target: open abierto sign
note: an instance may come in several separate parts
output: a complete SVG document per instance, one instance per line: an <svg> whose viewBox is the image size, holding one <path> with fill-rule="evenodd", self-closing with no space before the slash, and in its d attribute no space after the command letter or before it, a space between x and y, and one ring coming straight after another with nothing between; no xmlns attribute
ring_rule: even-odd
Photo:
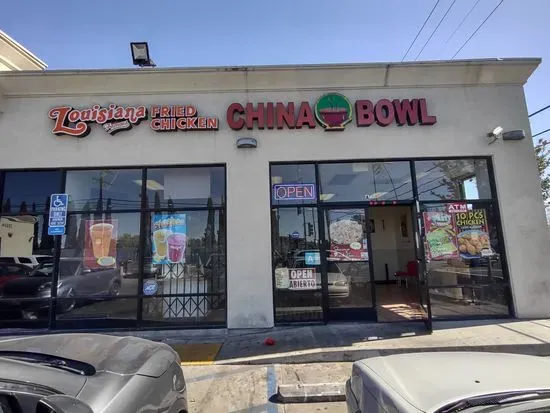
<svg viewBox="0 0 550 413"><path fill-rule="evenodd" d="M289 289L294 290L302 290L317 289L316 280L316 274L314 268L306 268L302 269L289 269L290 281L290 285Z"/></svg>

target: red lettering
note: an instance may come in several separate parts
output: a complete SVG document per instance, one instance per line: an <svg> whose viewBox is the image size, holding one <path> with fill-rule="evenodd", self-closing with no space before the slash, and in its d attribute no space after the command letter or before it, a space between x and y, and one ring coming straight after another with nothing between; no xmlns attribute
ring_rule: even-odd
<svg viewBox="0 0 550 413"><path fill-rule="evenodd" d="M316 125L313 112L308 102L302 102L298 111L298 116L296 122L296 128L298 129L302 128L303 125L307 125L311 130L317 126Z"/></svg>
<svg viewBox="0 0 550 413"><path fill-rule="evenodd" d="M253 103L247 103L246 108L246 127L250 130L254 128L254 121L256 121L259 129L264 129L264 103L257 103L257 108L255 111Z"/></svg>
<svg viewBox="0 0 550 413"><path fill-rule="evenodd" d="M77 122L74 127L69 127L68 124L69 124L68 117L73 109L69 106L61 106L63 107L52 108L48 114L49 118L55 121L54 128L52 129L52 133L59 136L64 134L76 137L85 137L89 133L90 129L89 125L84 122Z"/></svg>
<svg viewBox="0 0 550 413"><path fill-rule="evenodd" d="M180 130L185 130L187 126L187 119L182 117L176 120L176 128Z"/></svg>
<svg viewBox="0 0 550 413"><path fill-rule="evenodd" d="M369 100L358 100L355 105L356 113L356 123L358 127L363 127L372 125L375 122L374 109L373 103Z"/></svg>
<svg viewBox="0 0 550 413"><path fill-rule="evenodd" d="M155 131L159 131L160 129L160 119L156 118L152 120L150 124L151 129Z"/></svg>
<svg viewBox="0 0 550 413"><path fill-rule="evenodd" d="M232 103L227 110L226 117L227 123L231 129L236 130L241 130L245 125L245 120L240 116L236 118L235 117L236 114L241 115L245 113L245 111L242 105L238 103Z"/></svg>
<svg viewBox="0 0 550 413"><path fill-rule="evenodd" d="M437 120L435 116L429 115L428 112L426 100L425 98L421 98L423 99L419 99L420 107L420 124L423 125L431 125L435 124Z"/></svg>
<svg viewBox="0 0 550 413"><path fill-rule="evenodd" d="M391 101L387 99L381 99L376 103L375 108L376 123L380 126L386 127L394 121L394 109Z"/></svg>
<svg viewBox="0 0 550 413"><path fill-rule="evenodd" d="M196 116L197 112L197 110L194 106L190 105L189 104L186 108L186 115L187 117L191 117Z"/></svg>
<svg viewBox="0 0 550 413"><path fill-rule="evenodd" d="M170 117L170 107L168 106L162 106L160 110L160 117Z"/></svg>
<svg viewBox="0 0 550 413"><path fill-rule="evenodd" d="M274 128L274 106L272 102L268 102L267 104L266 113L266 126L269 130Z"/></svg>
<svg viewBox="0 0 550 413"><path fill-rule="evenodd" d="M283 103L277 101L276 106L276 121L277 129L283 129L285 123L289 129L295 129L295 110L294 103L290 102L286 108Z"/></svg>
<svg viewBox="0 0 550 413"><path fill-rule="evenodd" d="M296 188L292 186L291 186L287 188L287 197L290 198L291 198L294 193L296 192Z"/></svg>
<svg viewBox="0 0 550 413"><path fill-rule="evenodd" d="M404 99L400 101L397 99L393 99L393 104L395 111L397 125L401 126L407 124L410 126L416 125L418 122L418 99L412 99L412 101L408 99Z"/></svg>
<svg viewBox="0 0 550 413"><path fill-rule="evenodd" d="M207 129L218 130L218 118L208 118L207 121Z"/></svg>
<svg viewBox="0 0 550 413"><path fill-rule="evenodd" d="M173 116L176 117L180 118L185 116L185 107L181 105L175 105L173 109Z"/></svg>
<svg viewBox="0 0 550 413"><path fill-rule="evenodd" d="M159 106L156 105L151 107L151 115L153 118L158 117L160 110Z"/></svg>
<svg viewBox="0 0 550 413"><path fill-rule="evenodd" d="M198 120L198 128L201 129L205 129L206 127L206 118L204 117L199 117Z"/></svg>
<svg viewBox="0 0 550 413"><path fill-rule="evenodd" d="M296 197L299 198L303 198L304 194L303 192L303 188L299 187L296 187L295 189Z"/></svg>

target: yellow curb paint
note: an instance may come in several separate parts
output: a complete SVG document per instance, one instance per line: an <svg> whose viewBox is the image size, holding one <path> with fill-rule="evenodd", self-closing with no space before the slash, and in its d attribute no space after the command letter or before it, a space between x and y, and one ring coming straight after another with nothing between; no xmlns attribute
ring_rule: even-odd
<svg viewBox="0 0 550 413"><path fill-rule="evenodd" d="M180 362L181 366L195 366L208 365L212 365L216 362L212 361L207 361L209 362Z"/></svg>
<svg viewBox="0 0 550 413"><path fill-rule="evenodd" d="M202 344L175 344L170 346L179 354L182 365L190 365L198 363L205 364L213 364L222 345L222 343L206 343Z"/></svg>

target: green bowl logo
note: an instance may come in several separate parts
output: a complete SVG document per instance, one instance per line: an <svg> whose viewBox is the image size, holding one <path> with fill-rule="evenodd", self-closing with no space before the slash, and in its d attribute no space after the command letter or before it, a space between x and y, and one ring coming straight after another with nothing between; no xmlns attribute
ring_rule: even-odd
<svg viewBox="0 0 550 413"><path fill-rule="evenodd" d="M352 120L352 105L346 97L337 93L330 93L322 96L318 99L315 105L315 116L320 125L324 127L326 131L336 131L345 129L345 125Z"/></svg>

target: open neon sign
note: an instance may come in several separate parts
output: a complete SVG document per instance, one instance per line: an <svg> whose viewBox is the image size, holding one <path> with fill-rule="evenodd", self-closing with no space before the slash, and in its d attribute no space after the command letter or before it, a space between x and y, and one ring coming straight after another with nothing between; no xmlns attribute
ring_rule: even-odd
<svg viewBox="0 0 550 413"><path fill-rule="evenodd" d="M273 198L276 200L315 200L316 198L315 184L277 184L273 186Z"/></svg>

